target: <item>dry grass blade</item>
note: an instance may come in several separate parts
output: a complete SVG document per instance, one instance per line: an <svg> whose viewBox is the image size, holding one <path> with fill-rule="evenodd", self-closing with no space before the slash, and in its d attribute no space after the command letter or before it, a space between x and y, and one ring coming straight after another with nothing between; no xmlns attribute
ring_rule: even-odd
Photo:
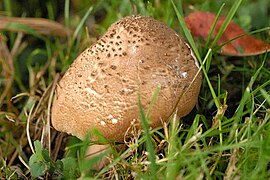
<svg viewBox="0 0 270 180"><path fill-rule="evenodd" d="M27 141L28 139L29 146L33 154L35 154L34 146L33 146L30 134L30 122L32 115L32 114L35 104L33 104L28 115L26 129Z"/></svg>
<svg viewBox="0 0 270 180"><path fill-rule="evenodd" d="M19 54L21 53L19 52L23 52L22 51L27 45L28 44L24 42L23 44L22 40L24 36L24 34L22 33L18 33L15 41L10 53L12 54L10 55L14 58Z"/></svg>
<svg viewBox="0 0 270 180"><path fill-rule="evenodd" d="M11 97L10 90L12 88L13 80L12 73L14 70L13 64L13 60L9 50L2 36L0 36L0 63L2 63L3 68L3 72L2 72L6 79L6 83L4 91L1 93L0 100L0 108L1 108L3 104L6 97L10 97ZM7 102L8 106L12 106L8 100ZM9 99L11 98L7 98Z"/></svg>
<svg viewBox="0 0 270 180"><path fill-rule="evenodd" d="M51 129L50 122L51 107L52 105L53 97L58 81L60 77L59 78L59 74L58 73L54 80L52 84L52 87L49 97L47 111L47 117L46 124L43 128L42 137L42 141L45 145L45 147L47 147L49 151L49 154L51 154L51 138L50 127Z"/></svg>
<svg viewBox="0 0 270 180"><path fill-rule="evenodd" d="M20 24L25 25L33 29L39 33L45 35L52 35L56 36L65 37L69 36L70 31L66 29L65 26L57 22L51 20L40 18L24 18L6 17L0 16L0 30L4 30L3 29L10 31L18 32L22 32L23 30L24 29L20 29L13 26L8 26L12 23L16 23Z"/></svg>
<svg viewBox="0 0 270 180"><path fill-rule="evenodd" d="M230 159L226 170L224 179L226 180L231 179L237 179L237 170L238 170L236 165L237 163L237 158L239 151L238 149L234 149L231 155L230 154Z"/></svg>

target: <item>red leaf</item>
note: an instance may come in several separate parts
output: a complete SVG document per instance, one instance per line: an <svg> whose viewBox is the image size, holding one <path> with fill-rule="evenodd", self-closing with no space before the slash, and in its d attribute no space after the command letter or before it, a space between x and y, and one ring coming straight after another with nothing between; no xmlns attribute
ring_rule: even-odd
<svg viewBox="0 0 270 180"><path fill-rule="evenodd" d="M247 56L261 54L265 52L270 50L270 45L260 40L248 35L236 39L227 44L222 47L220 53L225 55L238 56ZM190 30L192 35L195 37L202 37L205 41L209 33L212 25L216 16L214 14L207 12L195 12L188 15L185 19L187 26ZM242 29L235 23L231 22L217 43L217 45L221 45L226 42L236 37L247 33ZM211 37L214 38L222 25L225 19L224 17L219 17L215 28Z"/></svg>

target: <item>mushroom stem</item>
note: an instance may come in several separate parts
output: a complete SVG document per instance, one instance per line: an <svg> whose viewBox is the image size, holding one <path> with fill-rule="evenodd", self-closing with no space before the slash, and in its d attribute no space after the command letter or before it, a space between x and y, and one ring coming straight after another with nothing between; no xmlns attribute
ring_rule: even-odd
<svg viewBox="0 0 270 180"><path fill-rule="evenodd" d="M107 153L105 152L110 150L110 146L108 145L103 145L95 144L90 146L89 146L87 150L86 155L85 155L87 159L93 158L102 154L103 153ZM107 165L109 164L109 160L107 156L103 157L100 161L99 159L94 166L92 168L97 171L99 171Z"/></svg>
<svg viewBox="0 0 270 180"><path fill-rule="evenodd" d="M88 159L96 157L102 154L103 153L106 155L101 158L102 159L97 159L97 161L92 168L93 169L97 171L99 171L109 164L110 162L110 158L108 158L112 155L111 151L111 147L112 148L110 144L103 145L99 144L93 144L88 147L85 157ZM114 145L114 151L119 152L124 150L127 148L125 144L117 144L119 145Z"/></svg>

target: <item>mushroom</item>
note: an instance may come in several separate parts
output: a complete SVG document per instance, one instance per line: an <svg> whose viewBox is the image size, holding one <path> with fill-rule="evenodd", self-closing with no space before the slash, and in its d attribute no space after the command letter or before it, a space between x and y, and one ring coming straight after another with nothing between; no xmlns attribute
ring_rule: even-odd
<svg viewBox="0 0 270 180"><path fill-rule="evenodd" d="M140 95L143 108L147 109L152 99L152 95L158 85L161 88L156 102L151 111L149 125L153 128L161 126L163 122L168 120L173 111L177 108L177 115L180 117L187 115L193 108L197 101L200 88L202 75L199 72L199 66L196 59L187 43L173 30L162 23L150 17L138 16L129 16L122 19L113 24L103 36L93 45L80 54L67 71L60 81L56 91L55 98L52 109L52 124L55 129L68 133L83 139L88 131L94 128L101 132L106 139L118 142L123 142L126 131L134 121L140 127L139 111L138 104L138 95Z"/></svg>

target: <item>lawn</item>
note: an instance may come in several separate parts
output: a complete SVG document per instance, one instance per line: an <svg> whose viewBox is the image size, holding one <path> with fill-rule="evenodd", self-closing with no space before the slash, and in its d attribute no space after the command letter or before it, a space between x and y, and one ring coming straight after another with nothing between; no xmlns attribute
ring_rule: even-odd
<svg viewBox="0 0 270 180"><path fill-rule="evenodd" d="M227 56L219 52L218 39L210 38L207 44L201 37L191 37L183 18L194 12L205 11L220 15L234 22L247 32L256 32L250 35L270 44L270 2L266 0L237 0L233 1L193 0L188 1L182 0L117 0L113 1L99 0L60 0L34 1L2 0L0 4L0 179L162 179L270 179L270 57L268 53L251 56ZM84 158L88 145L93 143L88 136L83 141L73 136L55 130L51 124L51 108L55 90L59 80L79 54L92 45L106 32L110 25L123 17L134 14L139 14L145 16L150 16L168 25L184 38L190 45L199 61L200 67L203 77L201 88L197 104L187 116L180 118L173 114L163 126L153 129L148 127L150 120L146 109L141 108L139 96L137 106L143 129L135 132L124 144L125 148L118 150L119 143L111 144L109 150L94 157ZM94 168L97 162L101 161L106 155L110 162L98 170ZM153 103L158 95L158 89L154 92ZM23 19L27 22L23 24L18 22ZM226 30L224 25L220 30Z"/></svg>

